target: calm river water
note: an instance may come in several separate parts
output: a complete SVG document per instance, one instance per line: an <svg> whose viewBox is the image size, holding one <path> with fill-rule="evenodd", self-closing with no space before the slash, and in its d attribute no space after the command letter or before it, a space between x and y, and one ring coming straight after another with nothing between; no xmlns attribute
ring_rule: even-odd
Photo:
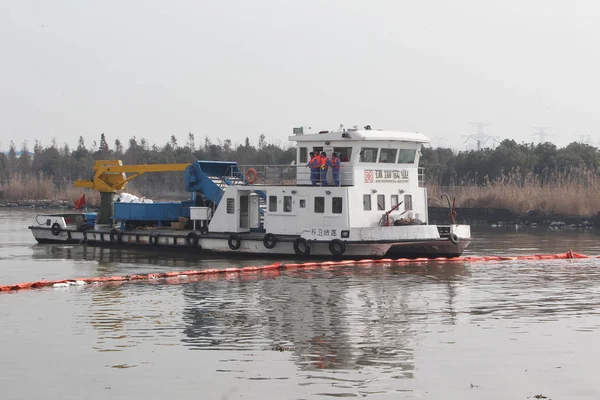
<svg viewBox="0 0 600 400"><path fill-rule="evenodd" d="M3 399L304 399L342 397L366 397L376 399L525 399L600 399L600 345L600 259L582 260L476 262L452 264L430 263L388 267L378 265L309 270L284 271L270 276L224 279L171 285L143 283L47 289L0 294L0 385ZM0 285L35 280L264 264L259 260L194 259L189 257L70 245L37 245L27 228L34 212L0 210ZM473 227L475 241L465 255L529 254L572 251L600 255L600 234L595 231L550 231L546 228L529 229Z"/></svg>

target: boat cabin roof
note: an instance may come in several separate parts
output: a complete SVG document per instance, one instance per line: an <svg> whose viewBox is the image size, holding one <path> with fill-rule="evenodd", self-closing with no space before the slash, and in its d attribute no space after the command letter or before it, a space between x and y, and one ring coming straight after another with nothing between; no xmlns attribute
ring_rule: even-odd
<svg viewBox="0 0 600 400"><path fill-rule="evenodd" d="M403 141L417 143L428 143L431 141L424 135L419 133L409 132L402 132L386 130L354 129L345 129L341 131L322 131L318 133L310 134L297 134L289 137L289 141L302 142L327 141Z"/></svg>

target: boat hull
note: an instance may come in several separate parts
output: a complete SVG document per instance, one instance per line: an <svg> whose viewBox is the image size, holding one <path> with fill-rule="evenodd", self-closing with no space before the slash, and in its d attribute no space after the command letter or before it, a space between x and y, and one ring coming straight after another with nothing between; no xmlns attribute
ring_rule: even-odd
<svg viewBox="0 0 600 400"><path fill-rule="evenodd" d="M81 231L69 228L61 229L58 233L45 226L29 226L37 243L63 243L118 247L123 246L135 248L151 248L162 251L210 252L226 255L258 255L270 257L279 257L284 256L299 257L349 259L372 258L417 258L454 257L459 256L470 243L470 238L460 238L453 241L449 237L394 240L374 240L344 241L345 247L343 254L334 255L331 250L330 241L309 240L310 246L310 254L298 254L294 242L300 236L288 236L278 237L275 247L268 249L263 241L264 233L239 234L239 248L233 250L230 245L231 234L221 233L212 233L201 235L197 231L161 230L145 230L119 231L106 229Z"/></svg>

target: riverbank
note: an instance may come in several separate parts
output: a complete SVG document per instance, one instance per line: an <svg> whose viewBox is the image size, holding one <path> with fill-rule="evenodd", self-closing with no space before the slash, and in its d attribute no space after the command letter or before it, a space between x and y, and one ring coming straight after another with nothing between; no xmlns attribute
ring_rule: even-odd
<svg viewBox="0 0 600 400"><path fill-rule="evenodd" d="M505 209L516 215L526 216L531 214L551 216L595 216L600 210L600 197L594 195L600 191L600 180L592 176L587 179L562 176L554 181L543 184L533 177L520 181L518 176L513 176L504 180L493 182L483 186L474 185L446 186L427 185L428 204L432 207L443 207L448 205L444 195L447 195L450 200L455 199L456 206L471 209Z"/></svg>
<svg viewBox="0 0 600 400"><path fill-rule="evenodd" d="M72 211L74 208L74 203L70 201L62 200L22 200L18 201L4 200L0 200L0 208L7 209L29 209L52 210L59 210ZM88 210L91 211L97 210L97 207L87 207Z"/></svg>
<svg viewBox="0 0 600 400"><path fill-rule="evenodd" d="M531 212L520 214L514 213L507 209L475 207L473 208L455 208L456 214L456 222L460 224L481 225L516 225L533 226L549 226L556 229L563 228L587 228L600 227L600 215L592 216L567 215L545 214L538 212ZM430 223L450 223L449 211L449 207L429 207L428 211Z"/></svg>

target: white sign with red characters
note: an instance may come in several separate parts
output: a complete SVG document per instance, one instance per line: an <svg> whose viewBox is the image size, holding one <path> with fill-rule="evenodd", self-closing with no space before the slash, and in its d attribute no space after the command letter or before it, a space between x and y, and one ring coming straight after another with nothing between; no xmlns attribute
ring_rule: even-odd
<svg viewBox="0 0 600 400"><path fill-rule="evenodd" d="M364 170L364 183L409 183L409 171L405 169L403 170Z"/></svg>

